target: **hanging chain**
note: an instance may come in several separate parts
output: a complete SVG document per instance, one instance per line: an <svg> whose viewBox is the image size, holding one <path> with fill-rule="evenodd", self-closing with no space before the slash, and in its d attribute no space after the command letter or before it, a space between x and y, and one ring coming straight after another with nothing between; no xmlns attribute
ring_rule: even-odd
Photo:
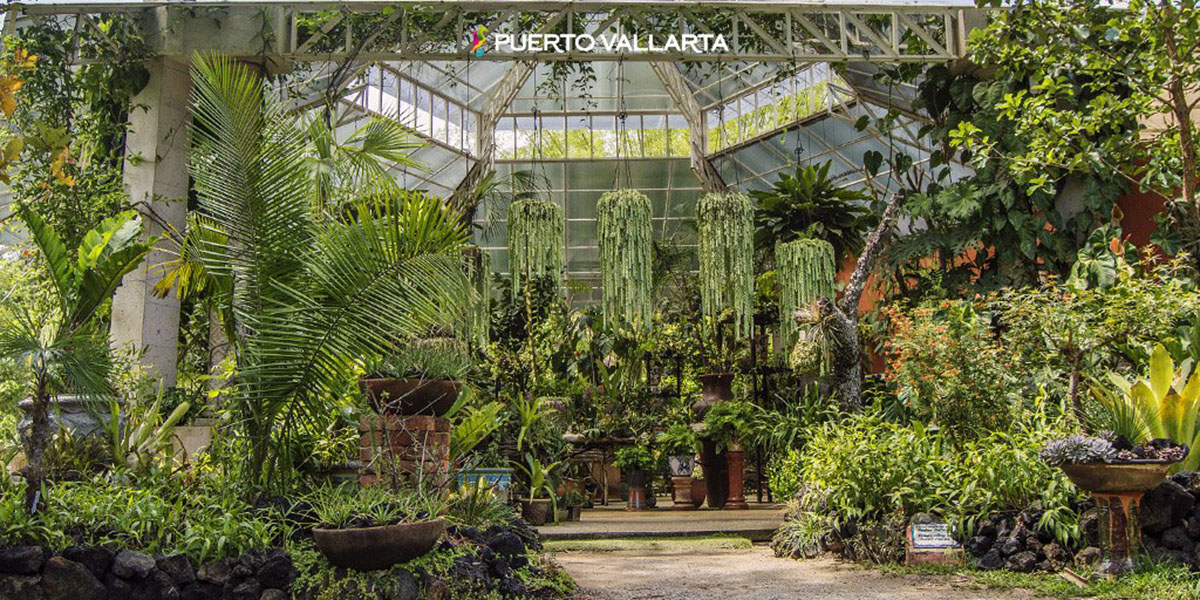
<svg viewBox="0 0 1200 600"><path fill-rule="evenodd" d="M619 111L617 117L617 169L615 170L613 188L617 190L620 186L620 179L623 170L627 187L632 187L631 167L629 163L629 152L622 153L622 149L628 142L628 131L627 122L628 114L625 96L624 63L623 57L618 63L617 79Z"/></svg>

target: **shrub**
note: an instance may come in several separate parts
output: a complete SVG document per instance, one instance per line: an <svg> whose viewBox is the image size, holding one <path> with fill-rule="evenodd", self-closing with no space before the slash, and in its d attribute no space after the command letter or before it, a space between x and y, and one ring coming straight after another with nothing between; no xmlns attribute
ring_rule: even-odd
<svg viewBox="0 0 1200 600"><path fill-rule="evenodd" d="M1011 421L1012 410L1008 395L1009 383L1006 376L1009 367L1005 363L1001 346L989 331L986 320L976 313L972 303L964 301L943 301L937 307L923 306L906 311L893 307L885 311L891 323L890 336L885 344L888 361L887 379L897 387L902 398L915 409L919 418L936 423L955 441L971 439L986 432L1005 429Z"/></svg>

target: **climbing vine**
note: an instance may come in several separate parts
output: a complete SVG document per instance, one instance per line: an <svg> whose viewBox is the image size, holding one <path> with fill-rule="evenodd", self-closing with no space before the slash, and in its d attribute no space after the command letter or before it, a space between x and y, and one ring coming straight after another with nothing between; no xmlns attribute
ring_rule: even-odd
<svg viewBox="0 0 1200 600"><path fill-rule="evenodd" d="M606 193L600 199L597 208L598 214L597 229L600 254L604 318L610 325L622 324L644 332L651 325L652 259L652 240L651 207L648 197L635 190L620 190Z"/></svg>
<svg viewBox="0 0 1200 600"><path fill-rule="evenodd" d="M527 281L545 277L550 278L556 286L561 286L564 263L564 223L562 206L550 201L534 198L515 201L510 205L507 219L508 235L509 265L513 283L512 288L514 296L522 292Z"/></svg>
<svg viewBox="0 0 1200 600"><path fill-rule="evenodd" d="M752 331L754 294L753 253L753 206L748 196L738 193L711 193L705 195L698 204L700 286L702 310L707 319L715 324L727 315L732 317L736 333L743 338L748 338Z"/></svg>

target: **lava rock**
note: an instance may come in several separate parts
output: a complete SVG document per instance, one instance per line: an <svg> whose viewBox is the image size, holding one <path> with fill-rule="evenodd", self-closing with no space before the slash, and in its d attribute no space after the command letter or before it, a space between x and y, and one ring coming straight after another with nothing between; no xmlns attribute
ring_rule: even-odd
<svg viewBox="0 0 1200 600"><path fill-rule="evenodd" d="M1195 549L1195 543L1190 539L1184 526L1175 526L1163 532L1160 541L1161 545L1165 548L1172 550L1177 550L1190 553Z"/></svg>
<svg viewBox="0 0 1200 600"><path fill-rule="evenodd" d="M197 582L181 588L179 596L180 600L221 600L223 592L222 587L211 583L201 582Z"/></svg>
<svg viewBox="0 0 1200 600"><path fill-rule="evenodd" d="M9 575L0 577L0 599L9 600L45 600L41 586L41 580L40 576Z"/></svg>
<svg viewBox="0 0 1200 600"><path fill-rule="evenodd" d="M1011 571L1022 573L1029 573L1034 569L1038 562L1036 553L1028 551L1022 551L1008 558L1004 564L1004 568Z"/></svg>
<svg viewBox="0 0 1200 600"><path fill-rule="evenodd" d="M387 600L419 600L421 591L420 585L416 577L411 573L402 569L397 569L391 580L392 590Z"/></svg>
<svg viewBox="0 0 1200 600"><path fill-rule="evenodd" d="M1004 566L1004 560L1000 553L997 549L992 549L983 555L983 556L979 561L979 567L984 570L998 570Z"/></svg>
<svg viewBox="0 0 1200 600"><path fill-rule="evenodd" d="M0 572L24 575L37 574L41 570L46 558L44 549L39 546L17 546L9 548L0 549Z"/></svg>
<svg viewBox="0 0 1200 600"><path fill-rule="evenodd" d="M490 539L487 545L490 549L501 555L515 555L524 554L525 550L525 545L521 538L511 532L501 532Z"/></svg>
<svg viewBox="0 0 1200 600"><path fill-rule="evenodd" d="M129 600L132 590L132 586L129 582L117 576L110 571L105 579L105 586L109 600Z"/></svg>
<svg viewBox="0 0 1200 600"><path fill-rule="evenodd" d="M171 556L159 558L156 562L157 568L166 574L173 582L177 586L182 586L196 581L196 574L195 570L186 556L177 554Z"/></svg>
<svg viewBox="0 0 1200 600"><path fill-rule="evenodd" d="M144 579L132 583L130 596L130 600L178 600L180 595L178 590L170 576L160 569L154 568Z"/></svg>
<svg viewBox="0 0 1200 600"><path fill-rule="evenodd" d="M265 555L257 572L257 577L260 583L266 588L287 589L294 579L299 575L294 567L290 556L282 550L276 549Z"/></svg>
<svg viewBox="0 0 1200 600"><path fill-rule="evenodd" d="M1001 555L1006 556L1011 556L1023 551L1021 538L1014 536L1009 537L998 544L998 548Z"/></svg>
<svg viewBox="0 0 1200 600"><path fill-rule="evenodd" d="M109 569L114 553L108 549L96 546L72 546L62 552L63 557L82 564L87 567L98 580L103 580Z"/></svg>
<svg viewBox="0 0 1200 600"><path fill-rule="evenodd" d="M218 560L202 564L197 572L197 580L219 586L223 586L230 580L231 574L231 569L228 561L222 560Z"/></svg>
<svg viewBox="0 0 1200 600"><path fill-rule="evenodd" d="M1102 558L1103 554L1100 548L1093 546L1082 549L1075 555L1074 562L1076 566L1082 568L1094 565Z"/></svg>
<svg viewBox="0 0 1200 600"><path fill-rule="evenodd" d="M149 556L138 552L127 550L123 550L114 557L111 568L112 572L119 577L127 579L142 579L148 576L156 566L155 560Z"/></svg>
<svg viewBox="0 0 1200 600"><path fill-rule="evenodd" d="M1095 545L1099 544L1100 539L1099 527L1102 514L1099 508L1095 507L1091 507L1081 514L1079 524L1084 539L1088 544Z"/></svg>
<svg viewBox="0 0 1200 600"><path fill-rule="evenodd" d="M1154 535L1158 535L1170 528L1182 523L1183 519L1191 512L1195 504L1195 498L1185 489L1174 481L1168 480L1144 494L1141 503L1140 518L1143 531Z"/></svg>
<svg viewBox="0 0 1200 600"><path fill-rule="evenodd" d="M506 597L518 598L522 598L526 597L528 593L524 584L518 579L514 577L510 577L501 581L498 587L500 592Z"/></svg>
<svg viewBox="0 0 1200 600"><path fill-rule="evenodd" d="M105 600L107 595L105 587L92 573L85 565L56 555L46 561L42 573L42 587L45 600Z"/></svg>
<svg viewBox="0 0 1200 600"><path fill-rule="evenodd" d="M966 548L972 556L981 556L991 549L995 540L991 537L983 535L976 535L966 544Z"/></svg>
<svg viewBox="0 0 1200 600"><path fill-rule="evenodd" d="M287 594L282 590L273 588L265 589L260 596L260 600L289 600Z"/></svg>
<svg viewBox="0 0 1200 600"><path fill-rule="evenodd" d="M262 586L255 580L246 580L231 588L226 596L230 600L259 600L262 592Z"/></svg>
<svg viewBox="0 0 1200 600"><path fill-rule="evenodd" d="M1047 561L1053 566L1053 570L1057 571L1065 566L1070 562L1072 557L1070 553L1059 544L1052 542L1042 547Z"/></svg>

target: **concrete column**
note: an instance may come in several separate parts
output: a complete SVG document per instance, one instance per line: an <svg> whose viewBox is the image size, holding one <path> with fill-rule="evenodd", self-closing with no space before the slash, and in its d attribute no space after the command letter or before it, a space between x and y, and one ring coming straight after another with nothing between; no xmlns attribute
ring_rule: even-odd
<svg viewBox="0 0 1200 600"><path fill-rule="evenodd" d="M127 134L124 179L131 201L143 216L144 235L155 236L165 233L181 235L185 228L189 185L188 162L188 107L191 81L188 63L176 58L156 58L146 63L150 73L149 83L134 99L134 108L129 117L131 131ZM158 376L163 385L170 387L175 385L180 303L174 292L164 298L154 297L152 288L162 277L160 264L173 258L177 245L172 241L164 239L139 268L127 275L115 295L113 304L111 338L116 347L132 346L143 351L142 366Z"/></svg>

